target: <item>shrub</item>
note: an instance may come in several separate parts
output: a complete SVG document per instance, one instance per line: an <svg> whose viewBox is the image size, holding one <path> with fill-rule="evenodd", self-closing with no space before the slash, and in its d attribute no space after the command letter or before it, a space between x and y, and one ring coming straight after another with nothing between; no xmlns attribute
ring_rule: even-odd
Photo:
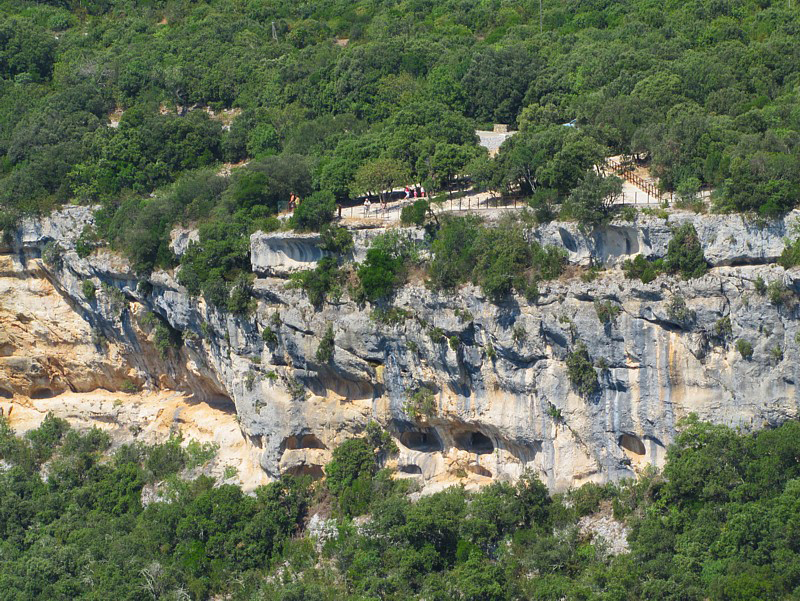
<svg viewBox="0 0 800 601"><path fill-rule="evenodd" d="M43 263L47 266L58 271L61 267L63 262L63 250L59 244L53 240L49 240L45 245L42 250L41 258Z"/></svg>
<svg viewBox="0 0 800 601"><path fill-rule="evenodd" d="M186 464L186 456L185 451L180 447L181 437L172 436L169 440L164 443L152 446L149 450L145 462L145 466L150 474L152 479L157 480L162 479L167 476L178 472L184 468Z"/></svg>
<svg viewBox="0 0 800 601"><path fill-rule="evenodd" d="M550 402L546 411L547 415L551 417L555 422L561 422L563 419L562 411Z"/></svg>
<svg viewBox="0 0 800 601"><path fill-rule="evenodd" d="M745 360L750 360L753 355L753 346L748 340L744 339L738 339L736 343L736 349Z"/></svg>
<svg viewBox="0 0 800 601"><path fill-rule="evenodd" d="M433 391L425 387L421 387L414 392L407 400L403 408L404 412L416 419L423 417L431 417L436 414L436 403Z"/></svg>
<svg viewBox="0 0 800 601"><path fill-rule="evenodd" d="M473 322L474 316L469 310L465 309L456 308L454 311L454 315L461 321L465 323Z"/></svg>
<svg viewBox="0 0 800 601"><path fill-rule="evenodd" d="M242 283L237 276L249 273L250 265L248 227L240 221L232 219L216 221L204 224L199 229L200 242L191 242L180 260L181 266L178 278L192 296L196 296L202 293L206 301L218 308L227 309L230 298L230 281ZM244 309L244 294L239 294L233 306ZM249 291L246 286L239 292Z"/></svg>
<svg viewBox="0 0 800 601"><path fill-rule="evenodd" d="M354 242L353 237L350 231L344 227L327 224L320 229L320 249L339 255L346 255L354 249Z"/></svg>
<svg viewBox="0 0 800 601"><path fill-rule="evenodd" d="M185 450L186 458L186 466L191 469L205 464L214 459L219 449L219 444L212 442L201 443L195 440L191 440L187 445Z"/></svg>
<svg viewBox="0 0 800 601"><path fill-rule="evenodd" d="M438 344L444 341L445 337L444 331L440 328L436 327L432 327L428 332L431 340L434 344Z"/></svg>
<svg viewBox="0 0 800 601"><path fill-rule="evenodd" d="M762 296L766 294L767 290L767 286L765 280L759 275L754 282L754 287L757 293Z"/></svg>
<svg viewBox="0 0 800 601"><path fill-rule="evenodd" d="M419 199L411 205L404 207L401 212L400 220L403 225L414 225L421 226L425 223L425 219L429 208L429 204L427 200L423 199Z"/></svg>
<svg viewBox="0 0 800 601"><path fill-rule="evenodd" d="M713 333L715 337L723 341L730 339L732 336L732 323L729 315L717 320L714 325Z"/></svg>
<svg viewBox="0 0 800 601"><path fill-rule="evenodd" d="M778 261L779 265L787 269L795 266L800 265L800 237L799 237L793 241L787 241L784 249Z"/></svg>
<svg viewBox="0 0 800 601"><path fill-rule="evenodd" d="M566 361L568 376L570 382L574 388L581 396L588 397L595 393L599 387L598 378L587 349L583 342L578 342L575 347L568 355Z"/></svg>
<svg viewBox="0 0 800 601"><path fill-rule="evenodd" d="M795 297L792 291L781 281L777 280L772 280L767 287L767 295L771 303L776 306L790 305L795 301Z"/></svg>
<svg viewBox="0 0 800 601"><path fill-rule="evenodd" d="M367 252L365 261L357 268L361 291L365 298L373 302L391 295L397 286L402 283L407 266L419 261L419 253L414 240L397 232L390 231L375 238Z"/></svg>
<svg viewBox="0 0 800 601"><path fill-rule="evenodd" d="M669 243L667 253L664 264L671 273L679 273L686 279L700 277L706 273L707 265L697 232L691 223L685 223L673 231L673 235Z"/></svg>
<svg viewBox="0 0 800 601"><path fill-rule="evenodd" d="M250 314L255 310L256 304L255 299L252 298L253 280L254 276L252 274L240 273L237 277L229 292L226 307L229 312L240 315Z"/></svg>
<svg viewBox="0 0 800 601"><path fill-rule="evenodd" d="M527 337L527 332L525 328L522 324L518 324L513 327L512 333L512 337L515 343L519 344L525 341Z"/></svg>
<svg viewBox="0 0 800 601"><path fill-rule="evenodd" d="M413 318L413 313L404 309L396 307L390 307L386 309L378 307L371 312L370 317L372 320L382 324L393 326L401 325L407 320Z"/></svg>
<svg viewBox="0 0 800 601"><path fill-rule="evenodd" d="M432 246L433 258L429 269L430 281L435 288L451 290L463 283L470 282L479 285L486 296L494 302L500 302L509 294L514 291L535 299L538 295L538 290L534 284L539 280L553 279L562 273L566 260L566 251L553 247L545 248L535 242L528 242L519 223L504 223L497 227L485 227L476 216L462 217L448 217L442 220L442 225Z"/></svg>
<svg viewBox="0 0 800 601"><path fill-rule="evenodd" d="M82 293L86 300L91 302L96 300L96 287L92 280L84 280L81 285Z"/></svg>
<svg viewBox="0 0 800 601"><path fill-rule="evenodd" d="M493 361L496 360L497 354L495 349L490 339L485 346L485 351L488 358Z"/></svg>
<svg viewBox="0 0 800 601"><path fill-rule="evenodd" d="M349 439L334 449L331 460L325 467L327 489L337 498L340 510L347 516L355 516L367 512L371 500L372 478L377 469L374 455L368 441L364 439Z"/></svg>
<svg viewBox="0 0 800 601"><path fill-rule="evenodd" d="M398 453L398 448L390 433L386 431L375 421L371 419L366 426L366 439L368 443L373 449L377 448L384 455L392 455Z"/></svg>
<svg viewBox="0 0 800 601"><path fill-rule="evenodd" d="M170 350L179 348L182 344L182 334L170 326L160 317L154 313L150 312L145 315L141 321L152 328L154 344L163 360L168 357Z"/></svg>
<svg viewBox="0 0 800 601"><path fill-rule="evenodd" d="M85 258L89 256L94 249L100 244L98 235L95 229L89 226L85 226L81 234L76 241L75 247L76 253L80 258Z"/></svg>
<svg viewBox="0 0 800 601"><path fill-rule="evenodd" d="M696 318L696 314L693 310L689 309L683 296L679 294L675 294L670 299L667 305L667 314L670 319L683 327L690 325Z"/></svg>
<svg viewBox="0 0 800 601"><path fill-rule="evenodd" d="M601 323L606 324L610 324L614 322L621 311L621 308L616 304L609 300L602 301L598 300L594 300L594 306L597 316Z"/></svg>
<svg viewBox="0 0 800 601"><path fill-rule="evenodd" d="M334 343L335 337L332 325L328 324L326 331L320 341L315 357L318 363L329 363L333 357L335 348L335 344Z"/></svg>
<svg viewBox="0 0 800 601"><path fill-rule="evenodd" d="M316 269L307 270L292 274L289 286L302 288L308 297L309 301L315 308L319 309L329 297L338 298L341 294L342 274L338 267L336 260L330 257L325 257L318 262Z"/></svg>
<svg viewBox="0 0 800 601"><path fill-rule="evenodd" d="M770 350L770 359L776 364L780 363L784 359L784 354L783 350L781 346L776 344Z"/></svg>
<svg viewBox="0 0 800 601"><path fill-rule="evenodd" d="M625 260L622 267L625 277L629 279L639 279L646 284L654 280L663 270L663 260L650 261L641 255L636 255L633 260L629 259Z"/></svg>
<svg viewBox="0 0 800 601"><path fill-rule="evenodd" d="M455 335L451 335L448 341L450 347L453 351L457 351L460 345L460 338Z"/></svg>
<svg viewBox="0 0 800 601"><path fill-rule="evenodd" d="M139 386L135 382L130 379L124 379L120 387L121 391L129 394L133 394L139 392Z"/></svg>
<svg viewBox="0 0 800 601"><path fill-rule="evenodd" d="M267 345L272 346L276 345L278 342L278 336L274 330L269 326L265 326L263 330L261 335L262 339Z"/></svg>
<svg viewBox="0 0 800 601"><path fill-rule="evenodd" d="M333 194L328 191L319 191L304 199L295 210L291 220L291 225L294 229L302 231L319 231L322 227L331 222L334 218L336 210L336 202Z"/></svg>

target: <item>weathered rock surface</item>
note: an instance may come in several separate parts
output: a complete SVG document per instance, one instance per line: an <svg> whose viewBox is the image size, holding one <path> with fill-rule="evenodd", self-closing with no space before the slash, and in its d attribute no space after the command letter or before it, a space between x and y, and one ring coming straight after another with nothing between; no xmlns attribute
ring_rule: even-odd
<svg viewBox="0 0 800 601"><path fill-rule="evenodd" d="M270 478L286 471L319 475L335 446L376 419L393 434L400 450L396 462L401 476L420 479L429 491L457 481L474 487L496 479L513 479L531 468L553 489L630 476L649 463L661 465L679 420L693 411L704 419L750 429L798 417L800 394L797 387L800 332L796 297L776 306L754 291L757 277L798 287L800 273L773 265L797 215L760 229L730 216L678 216L669 223L692 219L716 268L692 282L663 276L648 284L625 279L618 269L610 269L589 283L576 276L540 285L541 296L535 304L516 298L495 306L471 285L454 294L439 294L417 284L401 288L393 302L410 316L390 325L375 321L371 305L360 306L346 296L316 312L300 290L287 288L281 276L321 258L312 237L254 234L251 250L254 271L265 276L255 282L258 310L248 318L224 314L189 296L168 272L152 275L152 293L137 290L137 279L125 262L102 249L82 260L70 247L67 233L61 267L45 267L37 255L62 224L57 213L50 224L21 237L2 257L0 309L0 394L17 399L45 387L55 394L63 390L120 389L129 381L146 389L182 390L213 406L236 413L240 427ZM663 220L645 219L635 225L616 225L587 236L570 224L552 224L531 233L536 239L566 247L572 263L604 262L610 266L635 253L664 255L671 231ZM577 341L584 341L597 368L600 390L590 398L581 397L571 387L564 362ZM423 386L434 392L436 412L421 421L406 413L408 397ZM183 335L183 346L159 351L155 344L151 311ZM315 358L321 336L330 324L336 337L333 359L321 365ZM595 309L595 300L608 301L620 309L615 319L603 324ZM754 347L752 360L744 360L734 348L737 339L747 339ZM97 300L84 299L80 283L90 277L97 285ZM356 234L356 258L362 256L372 232ZM679 316L674 309L674 298L683 297L687 310ZM260 335L269 326L278 341L268 345ZM445 332L443 341L430 338L433 326Z"/></svg>
<svg viewBox="0 0 800 601"><path fill-rule="evenodd" d="M559 246L567 250L571 262L586 265L593 261L614 266L632 255L641 254L650 258L659 258L665 256L673 228L689 221L694 225L708 261L712 266L725 266L774 263L783 251L786 237L793 235L800 224L800 211L794 211L782 219L768 222L759 222L740 215L698 215L691 213L670 214L669 220L641 215L632 223L616 223L585 233L576 223L554 222L533 231L532 236L542 243Z"/></svg>

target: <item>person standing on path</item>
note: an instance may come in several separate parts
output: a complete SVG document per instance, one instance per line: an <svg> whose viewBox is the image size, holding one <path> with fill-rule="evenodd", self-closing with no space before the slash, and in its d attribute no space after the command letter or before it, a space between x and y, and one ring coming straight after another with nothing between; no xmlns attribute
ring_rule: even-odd
<svg viewBox="0 0 800 601"><path fill-rule="evenodd" d="M367 215L369 214L371 203L369 199L369 197L366 197L364 203L363 202L364 210L364 214Z"/></svg>

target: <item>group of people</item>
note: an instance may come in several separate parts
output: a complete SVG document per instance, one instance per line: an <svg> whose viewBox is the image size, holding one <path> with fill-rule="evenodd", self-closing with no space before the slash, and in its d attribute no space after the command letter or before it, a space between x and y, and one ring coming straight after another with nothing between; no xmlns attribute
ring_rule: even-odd
<svg viewBox="0 0 800 601"><path fill-rule="evenodd" d="M288 206L289 211L294 211L298 207L299 207L302 201L298 195L291 193Z"/></svg>
<svg viewBox="0 0 800 601"><path fill-rule="evenodd" d="M412 186L406 186L404 191L405 193L404 200L415 198L424 198L426 194L424 187L420 185L416 185ZM369 214L372 204L369 196L367 196L364 201L363 206L365 215ZM380 198L381 209L384 210L387 208L387 204L385 196L381 195Z"/></svg>

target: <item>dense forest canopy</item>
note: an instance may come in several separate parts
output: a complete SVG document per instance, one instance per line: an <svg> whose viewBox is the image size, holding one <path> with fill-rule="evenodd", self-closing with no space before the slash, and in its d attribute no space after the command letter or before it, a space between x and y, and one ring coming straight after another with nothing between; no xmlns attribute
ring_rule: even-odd
<svg viewBox="0 0 800 601"><path fill-rule="evenodd" d="M359 181L373 181L388 170L432 187L446 186L455 173L480 173L480 179L498 188L512 185L528 193L551 191L562 199L604 154L633 153L648 160L664 187L707 185L717 190L717 207L774 214L795 206L800 185L799 10L783 0L28 2L3 0L0 25L0 199L6 224L22 214L65 202L104 203L110 214L125 206L125 227L153 229L138 220L171 221L235 214L244 225L272 214L285 201L286 177L299 194L319 190L341 199L364 191ZM496 122L523 129L488 170L472 131ZM240 176L170 200L164 186L184 176L208 180L222 162L252 161ZM558 128L574 119L579 127L569 133ZM282 168L270 158L293 157ZM155 217L144 208L156 204Z"/></svg>
<svg viewBox="0 0 800 601"><path fill-rule="evenodd" d="M62 420L48 416L39 428L17 438L0 417L0 600L175 600L225 598L234 601L331 601L406 600L449 601L675 600L758 601L799 598L800 590L800 425L795 421L751 435L688 418L670 451L664 473L646 472L639 481L603 486L588 484L565 495L550 496L540 480L527 474L516 484L494 483L473 494L456 487L410 502L408 480L393 480L381 465L396 449L387 435L372 423L364 438L350 439L335 449L324 481L287 477L245 495L238 487L196 475L196 469L213 459L214 447L172 439L156 446L125 445L110 453L108 436L99 430L74 431ZM612 554L608 542L579 528L579 519L595 514L627 523L629 551ZM334 519L313 524L308 521L317 512Z"/></svg>

